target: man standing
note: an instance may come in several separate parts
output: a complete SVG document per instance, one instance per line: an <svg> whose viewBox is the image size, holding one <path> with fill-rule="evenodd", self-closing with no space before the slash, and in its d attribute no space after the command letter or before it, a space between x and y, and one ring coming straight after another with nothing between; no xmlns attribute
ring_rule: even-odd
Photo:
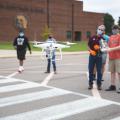
<svg viewBox="0 0 120 120"><path fill-rule="evenodd" d="M20 32L18 37L16 37L13 43L13 45L17 52L17 57L19 61L19 67L18 72L22 72L24 70L23 66L23 62L25 59L26 52L27 48L27 46L30 52L31 55L31 48L29 44L28 39L24 34L23 32Z"/></svg>
<svg viewBox="0 0 120 120"><path fill-rule="evenodd" d="M88 65L89 71L89 85L88 89L92 89L93 87L94 73L93 74L94 68L96 65L97 75L97 86L98 90L101 90L101 86L102 72L102 52L100 50L100 40L105 38L102 37L103 31L104 30L100 28L102 27L98 27L97 32L97 34L93 36L89 39L88 45L90 53L89 58L89 67Z"/></svg>
<svg viewBox="0 0 120 120"><path fill-rule="evenodd" d="M55 60L56 54L55 56L56 49L57 48L53 47L52 42L49 47L48 45L46 49L45 49L47 61L48 61L47 67L47 71L44 73L50 73L51 62L53 64L53 68L55 75L56 73L56 58Z"/></svg>
<svg viewBox="0 0 120 120"><path fill-rule="evenodd" d="M109 45L107 45L109 40L109 36L105 34L105 26L104 25L100 25L99 27L98 25L98 30L102 31L101 32L99 35L102 37L103 37L105 45L105 46L100 45L102 46L100 47L107 47ZM102 52L102 78L105 70L105 66L107 57L107 52ZM94 79L96 79L96 66L94 69ZM104 81L103 78L102 81ZM101 45L101 42L100 43Z"/></svg>
<svg viewBox="0 0 120 120"><path fill-rule="evenodd" d="M108 48L104 51L108 51L109 53L109 69L111 73L111 84L108 89L105 90L107 91L115 91L116 89L116 83L115 85L116 77L116 73L118 73L118 77L120 82L120 36L119 32L120 28L118 25L114 25L112 29L113 36L112 34L108 43L109 48ZM120 93L120 89L119 87L118 93Z"/></svg>

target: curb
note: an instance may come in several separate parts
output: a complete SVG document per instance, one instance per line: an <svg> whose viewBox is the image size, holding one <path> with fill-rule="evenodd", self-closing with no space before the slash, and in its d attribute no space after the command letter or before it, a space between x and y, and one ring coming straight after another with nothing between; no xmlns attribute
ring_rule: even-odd
<svg viewBox="0 0 120 120"><path fill-rule="evenodd" d="M2 53L2 55L0 55L0 58L11 58L18 57L16 55L16 51L14 50L0 50L0 53ZM79 52L62 52L63 55L75 55L84 54L88 54L88 51L81 51ZM28 51L26 54L27 57L40 56L41 54L41 52L32 52L31 56ZM57 51L57 53L58 53L58 52Z"/></svg>

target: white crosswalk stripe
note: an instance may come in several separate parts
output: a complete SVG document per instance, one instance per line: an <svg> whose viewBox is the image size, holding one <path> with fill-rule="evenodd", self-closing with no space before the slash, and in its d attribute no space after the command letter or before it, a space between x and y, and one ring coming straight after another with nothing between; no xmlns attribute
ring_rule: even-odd
<svg viewBox="0 0 120 120"><path fill-rule="evenodd" d="M4 98L3 96L0 100L0 107L2 112L1 114L5 112L1 109L5 108L10 107L21 104L24 104L28 102L33 102L36 100L50 99L51 98L56 97L56 98L60 96L67 95L71 96L72 94L83 97L82 99L74 99L74 100L61 103L49 106L45 106L44 108L35 109L28 111L20 113L12 114L6 116L2 116L0 119L1 120L26 120L27 117L27 120L54 120L66 117L80 113L87 112L85 111L93 110L97 108L101 108L110 105L115 104L114 102L102 99L92 97L88 97L82 96L78 94L74 94L73 92L57 88L52 87L50 88L49 86L49 89L40 91L36 91L32 93L28 93L6 97ZM13 85L9 85L2 87L0 87L0 95L1 93L12 92L17 90L21 90L30 88L41 87L41 85L37 83L24 81L26 82L25 83ZM21 81L17 79L7 78L6 80L5 78L6 83L10 81L14 83L14 82L19 81ZM0 81L0 83L4 83L1 80L3 80L2 78ZM114 119L116 120L120 119L118 118ZM45 86L46 88L48 87L46 86Z"/></svg>
<svg viewBox="0 0 120 120"><path fill-rule="evenodd" d="M111 119L112 120L120 120L120 117L115 117L117 118Z"/></svg>
<svg viewBox="0 0 120 120"><path fill-rule="evenodd" d="M38 92L32 93L21 95L19 95L11 97L0 99L0 107L1 107L14 104L22 103L31 101L45 98L49 98L54 96L55 97L56 96L63 95L71 93L72 92L69 92L67 91L54 88L54 89L42 91Z"/></svg>
<svg viewBox="0 0 120 120"><path fill-rule="evenodd" d="M1 120L26 120L26 115L27 117L27 119L30 120L53 120L61 118L74 114L79 113L93 109L100 107L106 106L111 104L108 102L103 101L105 100L100 100L93 98L95 99L91 98L87 98L85 99L79 100L71 102L69 102L67 103L54 106L39 110L29 112L18 115L13 116L11 117L7 117ZM93 104L88 104L91 103ZM37 115L37 119L36 117Z"/></svg>
<svg viewBox="0 0 120 120"><path fill-rule="evenodd" d="M24 89L35 87L40 86L39 84L35 83L34 83L28 82L30 83L26 83L14 85L9 85L11 86L7 85L9 86L0 87L0 93L5 92L6 92L10 91L8 92L12 91Z"/></svg>

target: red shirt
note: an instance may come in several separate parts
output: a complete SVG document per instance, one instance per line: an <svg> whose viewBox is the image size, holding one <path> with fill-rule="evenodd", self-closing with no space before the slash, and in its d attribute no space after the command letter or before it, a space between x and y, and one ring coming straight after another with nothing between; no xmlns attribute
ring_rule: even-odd
<svg viewBox="0 0 120 120"><path fill-rule="evenodd" d="M112 48L120 46L120 35L118 34L119 35L114 35L110 36L110 38L108 44L109 47ZM120 50L117 50L109 52L109 58L112 59L120 59Z"/></svg>

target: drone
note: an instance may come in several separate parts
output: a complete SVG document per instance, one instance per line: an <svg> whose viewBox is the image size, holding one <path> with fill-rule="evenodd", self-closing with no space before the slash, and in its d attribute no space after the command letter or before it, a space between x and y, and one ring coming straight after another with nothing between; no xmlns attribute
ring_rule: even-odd
<svg viewBox="0 0 120 120"><path fill-rule="evenodd" d="M35 40L34 42L33 40L33 47L40 48L42 49L42 53L41 56L43 60L45 58L42 56L45 56L45 50L48 48L52 49L50 50L56 49L60 55L60 58L55 60L62 60L62 49L65 48L69 48L72 46L69 46L77 43L64 42L62 45L62 43L58 43L55 41L50 41L40 42ZM68 45L68 43L69 43L69 44Z"/></svg>

